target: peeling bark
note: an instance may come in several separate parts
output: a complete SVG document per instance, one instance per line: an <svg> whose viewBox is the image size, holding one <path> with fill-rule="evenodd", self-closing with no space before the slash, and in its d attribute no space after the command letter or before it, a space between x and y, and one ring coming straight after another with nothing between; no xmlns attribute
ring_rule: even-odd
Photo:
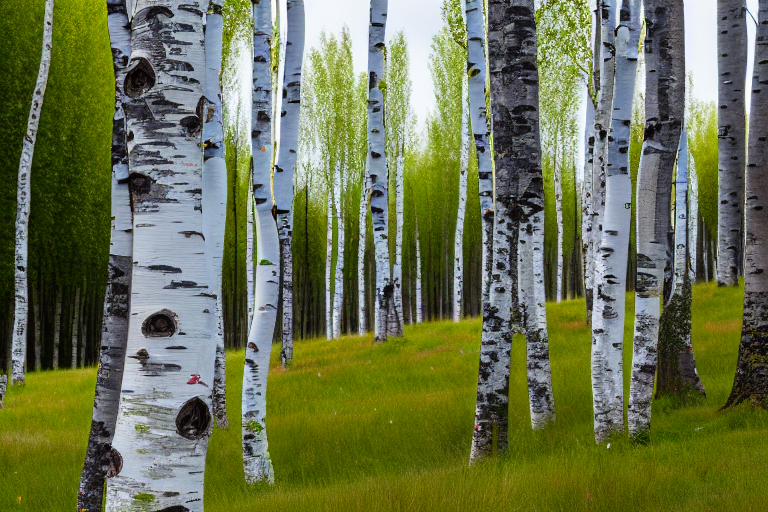
<svg viewBox="0 0 768 512"><path fill-rule="evenodd" d="M271 73L272 11L270 2L253 3L254 28L253 57L252 168L253 195L256 208L256 239L257 249L255 310L246 348L242 402L242 430L244 473L246 482L250 484L265 482L272 484L274 480L273 468L268 449L266 422L266 397L270 357L276 321L279 294L280 250L277 225L273 213L272 195L270 184L273 148L272 139L272 86Z"/></svg>
<svg viewBox="0 0 768 512"><path fill-rule="evenodd" d="M748 154L749 161L746 172L746 239L745 258L746 264L744 310L741 341L733 388L724 408L737 405L747 400L754 406L768 408L768 249L768 199L765 194L768 189L768 151L765 141L768 136L768 97L763 89L768 80L768 1L760 0L757 30L754 71L752 82L752 91Z"/></svg>
<svg viewBox="0 0 768 512"><path fill-rule="evenodd" d="M39 126L39 122L48 79L51 59L54 0L46 0L45 8L41 57L39 69L31 104L27 127L23 141L18 174L17 191L17 209L15 225L15 290L14 321L12 335L12 384L24 384L25 380L29 307L28 300L28 232L31 201L31 176L33 156ZM58 362L58 356L54 355L56 362Z"/></svg>
<svg viewBox="0 0 768 512"><path fill-rule="evenodd" d="M719 165L717 277L718 286L737 286L740 272L743 233L742 228L744 196L744 180L746 153L746 132L745 104L747 53L746 0L717 0L718 37L718 71L719 75L718 90L718 123L719 127L718 144Z"/></svg>
<svg viewBox="0 0 768 512"><path fill-rule="evenodd" d="M304 0L287 0L287 36L284 65L284 75L278 159L274 169L273 183L275 202L275 212L280 240L281 264L283 278L282 299L282 340L281 361L284 367L290 366L293 358L293 260L292 256L293 204L293 183L297 159L301 94L301 82L305 34Z"/></svg>
<svg viewBox="0 0 768 512"><path fill-rule="evenodd" d="M645 135L637 186L637 267L634 339L628 418L629 434L636 439L645 440L650 432L651 404L657 361L657 344L659 329L660 301L669 251L668 237L672 176L677 148L683 123L685 98L685 54L683 2L679 0L645 0L645 13L647 32L645 44L646 82L646 110Z"/></svg>
<svg viewBox="0 0 768 512"><path fill-rule="evenodd" d="M131 61L124 80L125 94L133 100L125 104L133 212L133 270L128 341L118 418L113 443L111 478L107 482L107 512L146 510L146 502L150 499L155 510L183 507L190 512L202 512L206 452L212 425L212 390L216 349L216 301L208 275L203 237L189 233L202 233L204 223L201 204L202 130L205 119L204 105L205 57L204 15L210 4L202 0L184 3L138 0L131 23Z"/></svg>

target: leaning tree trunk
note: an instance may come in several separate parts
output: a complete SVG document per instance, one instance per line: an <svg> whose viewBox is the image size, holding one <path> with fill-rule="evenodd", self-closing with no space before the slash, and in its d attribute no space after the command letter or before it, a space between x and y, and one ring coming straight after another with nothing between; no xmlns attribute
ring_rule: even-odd
<svg viewBox="0 0 768 512"><path fill-rule="evenodd" d="M12 383L24 385L25 379L27 345L28 309L28 232L31 197L31 175L33 155L39 126L39 121L47 84L51 58L54 0L46 0L44 19L42 52L38 75L33 95L27 127L23 142L18 174L17 195L17 212L15 224L15 295L14 322L12 334Z"/></svg>
<svg viewBox="0 0 768 512"><path fill-rule="evenodd" d="M344 291L343 289L344 267L344 246L345 242L344 231L344 220L342 208L342 179L341 162L338 160L334 176L334 199L336 212L337 232L337 256L335 272L334 292L332 313L333 325L332 324L333 339L339 339L341 335L341 326Z"/></svg>
<svg viewBox="0 0 768 512"><path fill-rule="evenodd" d="M370 7L368 72L369 76L368 115L368 163L371 195L370 204L374 237L376 272L376 321L374 337L376 343L387 341L387 322L392 301L393 287L390 274L388 238L388 176L387 159L385 149L384 100L383 91L379 86L385 75L385 40L388 0L371 0Z"/></svg>
<svg viewBox="0 0 768 512"><path fill-rule="evenodd" d="M745 97L747 57L746 0L717 0L718 37L718 71L720 78L718 85L718 117L719 133L718 148L719 162L717 280L719 286L737 286L743 238L742 223L743 218L746 129L745 110Z"/></svg>
<svg viewBox="0 0 768 512"><path fill-rule="evenodd" d="M691 339L691 321L692 283L689 271L689 251L688 194L688 144L686 131L683 127L678 153L677 172L675 183L675 210L674 237L675 241L674 270L671 295L665 306L661 316L658 352L658 372L656 384L656 396L675 395L685 402L700 397L706 396L703 386L697 372Z"/></svg>
<svg viewBox="0 0 768 512"><path fill-rule="evenodd" d="M250 327L246 349L242 397L242 433L244 474L247 483L274 482L273 468L268 449L266 422L266 394L271 350L276 320L279 295L280 250L277 226L273 213L272 194L270 184L273 146L272 141L272 91L271 68L272 13L270 2L253 3L254 29L253 56L252 161L251 166L254 202L256 207L256 249L258 261L256 268L256 290L253 321Z"/></svg>
<svg viewBox="0 0 768 512"><path fill-rule="evenodd" d="M125 0L107 0L108 24L116 86L112 138L112 185L110 249L102 331L99 342L100 352L92 419L85 461L79 487L77 511L101 512L105 479L119 467L119 459L112 455L111 448L118 412L129 321L132 263L132 217L129 184L128 151L126 133L125 104L131 99L124 95L123 86L131 49L129 23Z"/></svg>
<svg viewBox="0 0 768 512"><path fill-rule="evenodd" d="M669 250L668 237L672 177L677 147L684 117L685 91L685 53L683 0L645 0L645 12L647 31L645 46L646 84L646 110L645 137L637 186L637 222L638 266L636 286L634 341L628 417L629 434L634 438L644 440L650 432L651 405L657 359L657 343L659 330L660 300Z"/></svg>
<svg viewBox="0 0 768 512"><path fill-rule="evenodd" d="M359 212L358 264L358 332L359 336L365 336L367 332L367 312L365 298L366 294L365 281L365 256L367 232L368 185L368 175L366 169L363 179L363 184L361 187L361 192Z"/></svg>
<svg viewBox="0 0 768 512"><path fill-rule="evenodd" d="M404 222L404 203L403 199L404 181L404 145L401 143L396 162L396 173L394 181L395 185L396 219L395 260L392 266L392 281L393 287L392 302L392 306L387 324L387 335L393 337L402 337L404 320L403 310L402 289L402 246Z"/></svg>
<svg viewBox="0 0 768 512"><path fill-rule="evenodd" d="M599 443L605 441L610 432L624 432L624 403L623 354L626 284L631 222L632 184L629 171L632 111L635 89L641 21L641 6L639 0L622 0L620 23L616 31L616 56L614 98L606 164L606 187L604 224L598 248L594 284L591 360L595 440Z"/></svg>
<svg viewBox="0 0 768 512"><path fill-rule="evenodd" d="M206 116L203 127L203 143L204 147L202 204L203 210L203 233L206 245L206 259L209 276L209 282L216 299L216 315L217 319L215 375L213 385L213 413L218 427L227 429L229 425L227 416L226 395L226 360L223 325L222 280L222 265L224 246L227 206L227 175L222 114L222 100L219 76L221 71L223 22L221 0L211 2L205 25L205 50L206 64L204 88Z"/></svg>
<svg viewBox="0 0 768 512"><path fill-rule="evenodd" d="M282 340L281 361L284 367L290 366L293 358L293 278L292 238L293 220L293 186L298 150L301 86L305 32L304 0L287 0L287 35L284 68L284 75L278 159L274 171L273 181L275 204L275 212L280 240L283 282L282 295Z"/></svg>
<svg viewBox="0 0 768 512"><path fill-rule="evenodd" d="M199 1L179 7L175 2L137 1L131 27L131 61L125 81L125 94L133 100L126 105L127 130L129 134L129 160L134 217L133 230L133 271L128 342L119 414L113 444L113 460L123 460L107 483L107 512L144 510L149 499L154 509L202 511L205 460L212 423L211 410L216 344L216 303L207 271L201 207L202 126L205 118L204 107L205 53L203 15L209 8L208 2Z"/></svg>
<svg viewBox="0 0 768 512"><path fill-rule="evenodd" d="M768 151L765 141L768 136L768 96L762 93L763 86L768 80L768 0L760 0L752 91L749 137L749 163L746 173L746 260L744 309L742 333L736 372L733 388L724 408L737 405L748 399L753 406L768 408L768 196Z"/></svg>
<svg viewBox="0 0 768 512"><path fill-rule="evenodd" d="M453 293L453 322L459 322L462 317L462 307L464 284L463 278L464 271L463 248L464 222L466 209L470 137L469 132L469 116L470 110L468 84L468 73L464 72L462 76L462 99L461 142L459 176L459 201L454 246Z"/></svg>

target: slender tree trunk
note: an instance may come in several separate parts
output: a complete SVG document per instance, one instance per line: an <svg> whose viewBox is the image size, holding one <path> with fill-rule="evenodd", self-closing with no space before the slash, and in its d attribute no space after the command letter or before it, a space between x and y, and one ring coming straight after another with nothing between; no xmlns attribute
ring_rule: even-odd
<svg viewBox="0 0 768 512"><path fill-rule="evenodd" d="M641 6L639 0L622 0L620 23L616 31L616 57L614 96L608 151L605 158L606 180L605 219L598 248L594 284L594 309L592 317L592 382L595 438L598 443L605 441L610 432L624 432L624 404L623 353L626 285L631 222L632 184L629 172L632 112L638 59L638 49L641 26Z"/></svg>
<svg viewBox="0 0 768 512"><path fill-rule="evenodd" d="M690 185L688 197L689 203L688 228L688 236L689 270L691 283L695 284L697 280L698 256L699 235L698 237L699 225L698 180L694 157L689 151L689 183Z"/></svg>
<svg viewBox="0 0 768 512"><path fill-rule="evenodd" d="M678 153L677 172L675 183L675 212L674 235L675 241L674 270L671 295L665 306L661 316L658 353L658 372L656 386L656 396L675 395L681 398L684 402L694 398L707 396L697 372L691 339L691 321L692 283L689 270L688 219L688 144L686 131L683 127Z"/></svg>
<svg viewBox="0 0 768 512"><path fill-rule="evenodd" d="M42 366L41 360L42 352L41 323L41 309L39 302L39 294L37 286L33 286L31 290L34 321L34 343L35 371L40 371Z"/></svg>
<svg viewBox="0 0 768 512"><path fill-rule="evenodd" d="M4 409L4 400L7 388L7 382L8 376L6 375L1 375L0 378L0 410Z"/></svg>
<svg viewBox="0 0 768 512"><path fill-rule="evenodd" d="M367 220L368 198L368 174L366 169L363 179L363 184L361 188L361 192L359 212L358 265L358 332L359 336L365 336L367 332L367 315L365 291L365 254L367 239Z"/></svg>
<svg viewBox="0 0 768 512"><path fill-rule="evenodd" d="M256 235L257 253L255 310L246 348L245 367L243 378L242 415L243 454L245 481L250 484L262 482L273 483L274 477L272 464L268 449L266 422L266 399L269 364L276 319L279 296L280 249L277 226L273 213L272 195L270 184L273 148L272 139L272 91L271 68L272 32L272 11L270 2L253 3L254 29L253 56L252 165L253 196L256 208Z"/></svg>
<svg viewBox="0 0 768 512"><path fill-rule="evenodd" d="M284 367L290 366L293 358L293 268L292 245L293 215L293 184L298 152L299 126L301 95L301 82L305 34L304 0L287 0L287 36L284 69L284 76L278 160L275 166L273 180L276 216L281 247L283 284L282 337L281 361Z"/></svg>
<svg viewBox="0 0 768 512"><path fill-rule="evenodd" d="M25 381L28 316L28 232L31 201L31 178L32 164L40 117L47 84L51 58L54 0L46 0L44 19L42 52L38 75L31 104L26 133L24 137L18 174L17 197L17 210L15 226L15 301L12 349L12 383L24 385Z"/></svg>
<svg viewBox="0 0 768 512"><path fill-rule="evenodd" d="M768 136L768 98L762 89L768 78L768 1L760 0L759 6L752 92L749 137L749 163L746 173L746 243L745 258L746 264L744 310L741 341L733 388L724 408L737 405L748 399L753 406L768 408L768 249L768 201L766 195L768 188L768 151L765 141Z"/></svg>
<svg viewBox="0 0 768 512"><path fill-rule="evenodd" d="M334 293L332 309L333 323L332 327L333 339L339 339L341 335L341 328L343 301L344 295L343 291L344 279L344 220L342 208L342 179L341 164L339 160L337 163L334 175L334 199L336 212L337 230L337 255L335 273Z"/></svg>
<svg viewBox="0 0 768 512"><path fill-rule="evenodd" d="M59 369L59 356L60 348L61 328L63 297L63 291L61 287L57 287L54 316L54 332L52 365L54 370Z"/></svg>
<svg viewBox="0 0 768 512"><path fill-rule="evenodd" d="M333 321L332 266L333 261L332 257L333 253L333 225L334 217L333 212L334 192L332 182L329 186L327 210L326 215L326 275L325 273L326 287L325 315L326 321L326 339L329 340L333 339ZM329 176L331 176L331 172L329 167Z"/></svg>
<svg viewBox="0 0 768 512"><path fill-rule="evenodd" d="M130 24L125 0L107 0L108 24L116 86L112 138L112 187L110 252L101 336L99 342L100 352L92 419L85 461L79 487L77 511L101 512L105 480L108 475L113 476L120 464L117 454L112 452L112 443L118 412L129 323L132 269L132 248L133 238L132 209L129 186L129 175L125 104L132 99L124 95L125 72L130 56Z"/></svg>
<svg viewBox="0 0 768 512"><path fill-rule="evenodd" d="M556 302L561 303L563 299L564 277L564 248L563 201L562 176L562 160L558 166L559 158L559 143L560 131L558 126L556 136L553 164L554 170L553 175L555 200L557 235L557 259L556 263L557 267L556 278Z"/></svg>
<svg viewBox="0 0 768 512"><path fill-rule="evenodd" d="M252 174L249 180L247 200L246 245L246 282L247 304L247 315L248 329L250 329L254 313L255 273L254 256L255 243L254 234L254 221L255 215L253 203L254 199L253 194Z"/></svg>
<svg viewBox="0 0 768 512"><path fill-rule="evenodd" d="M459 199L454 248L453 291L453 322L460 322L463 313L462 308L464 286L464 267L463 250L464 222L466 209L470 137L469 118L470 111L468 73L462 73L462 96L461 143L459 177Z"/></svg>
<svg viewBox="0 0 768 512"><path fill-rule="evenodd" d="M71 363L72 370L73 369L77 368L78 340L80 336L78 332L80 309L80 297L81 289L77 288L75 293L73 318L72 321L72 340Z"/></svg>
<svg viewBox="0 0 768 512"><path fill-rule="evenodd" d="M215 296L217 325L216 336L216 357L213 387L213 413L218 427L225 429L229 426L227 414L226 397L226 360L223 325L222 270L227 207L227 175L223 126L221 89L219 77L221 70L223 21L220 0L211 2L205 25L205 54L206 60L204 90L207 112L203 127L204 152L202 205L203 209L203 233L206 245L206 261L211 289Z"/></svg>
<svg viewBox="0 0 768 512"><path fill-rule="evenodd" d="M582 272L584 276L584 294L586 302L586 316L587 324L591 325L593 305L592 294L594 277L594 273L590 273L591 261L595 255L590 250L594 248L590 242L592 236L593 206L592 195L594 168L595 138L594 132L595 114L595 107L592 98L588 98L586 104L587 113L585 125L585 153L584 174L581 193L581 230L582 242L581 246L582 266Z"/></svg>
<svg viewBox="0 0 768 512"><path fill-rule="evenodd" d="M388 330L387 335L391 337L402 337L404 320L403 310L402 289L402 247L404 220L403 216L404 212L403 193L404 159L404 145L401 143L398 153L398 157L396 163L396 173L394 181L395 185L396 215L395 260L392 266L392 282L393 286L392 303L391 309L388 321Z"/></svg>
<svg viewBox="0 0 768 512"><path fill-rule="evenodd" d="M415 297L416 305L416 320L419 324L423 322L423 312L422 289L422 269L420 247L420 243L418 227L418 221L416 218L415 225L416 262L416 278L415 289L416 299Z"/></svg>
<svg viewBox="0 0 768 512"><path fill-rule="evenodd" d="M669 251L668 230L672 176L676 152L684 116L685 90L685 52L683 2L679 0L645 0L645 12L647 31L645 46L646 80L646 128L637 187L637 218L638 268L636 285L634 341L628 417L629 434L643 441L650 432L651 402L657 363L657 344L659 328L660 300Z"/></svg>
<svg viewBox="0 0 768 512"><path fill-rule="evenodd" d="M744 197L743 192L744 183L746 142L745 98L747 55L746 0L717 0L718 35L718 71L720 79L718 83L719 166L717 280L719 286L737 286L743 235L742 227Z"/></svg>
<svg viewBox="0 0 768 512"><path fill-rule="evenodd" d="M122 469L107 482L107 512L141 510L150 495L156 510L185 507L191 512L202 511L202 491L207 447L212 425L211 407L216 349L216 302L207 271L201 207L202 126L205 119L203 83L205 79L204 13L209 9L209 2L193 2L193 7L139 0L131 24L131 61L125 80L125 94L134 100L126 105L127 131L134 135L129 142L129 163L134 216L133 233L133 272L128 342L120 408L113 444L122 461Z"/></svg>

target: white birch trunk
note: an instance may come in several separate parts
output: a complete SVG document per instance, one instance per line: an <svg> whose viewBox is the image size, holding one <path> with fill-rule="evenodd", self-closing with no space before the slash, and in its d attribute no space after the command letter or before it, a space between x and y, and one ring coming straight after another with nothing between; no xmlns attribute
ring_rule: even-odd
<svg viewBox="0 0 768 512"><path fill-rule="evenodd" d="M77 287L75 295L73 319L72 336L71 366L72 369L77 368L78 342L78 329L79 323L80 301L80 295L81 289Z"/></svg>
<svg viewBox="0 0 768 512"><path fill-rule="evenodd" d="M657 363L657 345L659 329L660 301L665 269L668 259L668 230L672 173L684 115L685 92L684 17L682 0L645 0L645 16L648 29L645 46L646 84L646 129L637 187L637 218L638 270L636 283L635 320L631 384L627 419L630 436L644 441L650 432L651 402Z"/></svg>
<svg viewBox="0 0 768 512"><path fill-rule="evenodd" d="M581 205L582 263L584 279L584 291L587 307L587 323L591 324L592 314L592 292L594 284L594 272L590 272L594 258L591 241L593 224L593 208L592 193L594 172L595 140L594 128L595 116L595 107L592 99L588 98L586 104L587 112L585 126L585 154L584 171L581 194Z"/></svg>
<svg viewBox="0 0 768 512"><path fill-rule="evenodd" d="M41 333L41 320L40 316L41 312L37 288L33 287L31 292L32 296L32 302L34 321L34 343L35 371L41 371L42 344Z"/></svg>
<svg viewBox="0 0 768 512"><path fill-rule="evenodd" d="M0 410L4 409L4 400L7 388L7 381L8 377L7 375L3 375L1 376L0 377Z"/></svg>
<svg viewBox="0 0 768 512"><path fill-rule="evenodd" d="M115 109L113 118L112 147L111 216L110 250L102 329L99 343L100 353L91 426L85 460L79 488L77 510L86 510L90 512L101 512L106 477L116 471L119 461L112 453L112 442L117 419L129 325L132 271L133 229L129 177L126 116L126 103L132 99L124 95L125 72L130 56L130 26L125 0L107 0L109 36L112 52L115 81Z"/></svg>
<svg viewBox="0 0 768 512"><path fill-rule="evenodd" d="M463 279L464 266L463 261L463 246L464 222L466 209L470 137L469 130L469 110L470 112L468 73L462 73L462 98L461 141L459 179L459 196L454 248L453 291L453 321L458 322L462 319Z"/></svg>
<svg viewBox="0 0 768 512"><path fill-rule="evenodd" d="M333 206L334 196L332 182L329 186L326 217L326 268L325 272L326 288L326 338L329 342L333 337L333 319L332 268L333 258L332 260L333 246L333 223L334 219L333 212Z"/></svg>
<svg viewBox="0 0 768 512"><path fill-rule="evenodd" d="M415 233L416 255L416 280L415 287L416 317L416 321L418 324L423 323L423 313L422 290L422 279L420 245L418 226L418 222L416 219Z"/></svg>
<svg viewBox="0 0 768 512"><path fill-rule="evenodd" d="M223 127L221 91L219 78L221 70L223 20L221 11L222 5L218 2L213 1L206 17L205 32L205 52L206 64L204 90L206 100L206 113L203 129L204 152L202 205L203 211L203 231L206 247L206 261L211 289L216 298L216 357L213 387L213 413L218 427L225 429L229 427L226 403L226 358L224 342L222 288L222 268L227 208L227 175Z"/></svg>
<svg viewBox="0 0 768 512"><path fill-rule="evenodd" d="M255 215L253 203L254 202L253 191L252 174L249 179L247 203L246 244L246 277L247 285L246 289L247 297L247 324L249 330L252 323L254 312L255 275L254 254L255 243L254 234L254 221Z"/></svg>
<svg viewBox="0 0 768 512"><path fill-rule="evenodd" d="M280 240L282 277L282 340L281 361L284 367L290 366L293 356L293 260L292 256L293 202L293 181L297 162L301 92L301 82L305 35L305 17L303 0L287 0L287 35L284 65L283 98L281 115L278 159L274 169L273 184L275 203L275 212Z"/></svg>
<svg viewBox="0 0 768 512"><path fill-rule="evenodd" d="M272 191L270 185L273 147L271 127L273 123L271 65L272 7L270 2L253 3L254 29L253 54L252 166L253 195L256 208L256 251L257 255L254 315L248 338L243 379L242 412L243 457L245 480L250 484L265 482L272 484L274 480L273 468L268 449L266 422L266 402L268 375L272 343L276 321L279 296L280 249L277 226L273 213Z"/></svg>
<svg viewBox="0 0 768 512"><path fill-rule="evenodd" d="M699 215L698 192L698 180L695 162L693 155L689 152L689 206L688 229L689 264L690 281L695 284L697 277L698 253L698 237Z"/></svg>
<svg viewBox="0 0 768 512"><path fill-rule="evenodd" d="M54 370L59 369L59 352L60 348L61 328L63 295L62 288L57 289L54 318L54 333L53 356L52 366Z"/></svg>
<svg viewBox="0 0 768 512"><path fill-rule="evenodd" d="M629 170L632 110L635 91L641 21L639 0L622 0L620 22L616 32L616 59L614 97L608 151L605 156L606 176L605 216L597 253L594 285L592 327L592 350L591 354L594 425L596 443L605 442L610 432L624 432L624 405L623 354L626 284L631 218L632 186Z"/></svg>
<svg viewBox="0 0 768 512"><path fill-rule="evenodd" d="M365 276L365 257L367 238L367 220L368 198L368 174L366 169L363 179L363 183L361 190L359 213L358 259L358 332L359 336L365 336L367 333L367 318Z"/></svg>
<svg viewBox="0 0 768 512"><path fill-rule="evenodd" d="M107 512L144 511L149 500L154 510L173 509L202 512L206 452L212 424L211 408L216 348L216 302L207 270L201 206L202 128L204 121L205 41L203 23L209 2L198 1L178 7L176 2L139 0L131 26L131 61L125 81L125 94L134 100L126 105L129 155L133 204L133 276L127 352L119 412L113 446L123 465L107 483Z"/></svg>
<svg viewBox="0 0 768 512"><path fill-rule="evenodd" d="M46 0L44 19L42 50L39 70L32 99L26 132L23 141L18 174L17 193L17 211L15 225L15 293L14 322L12 334L12 383L24 385L25 381L28 316L28 233L31 197L31 176L33 156L50 66L52 45L52 35L54 0Z"/></svg>
<svg viewBox="0 0 768 512"><path fill-rule="evenodd" d="M396 227L395 250L395 260L392 266L393 303L388 322L388 336L395 337L402 337L404 320L402 293L402 249L404 218L404 203L403 199L404 181L404 145L401 144L396 164L395 187L396 209Z"/></svg>
<svg viewBox="0 0 768 512"><path fill-rule="evenodd" d="M341 327L343 300L344 241L344 222L342 204L342 179L341 164L339 160L337 163L334 175L334 199L336 212L337 228L337 258L336 262L334 292L332 317L333 315L333 339L339 339L341 335Z"/></svg>
<svg viewBox="0 0 768 512"><path fill-rule="evenodd" d="M562 204L563 200L562 179L562 161L558 166L559 154L559 149L556 143L554 158L554 185L557 233L557 258L556 263L557 267L556 276L556 302L561 303L563 299L563 290L564 250L563 211Z"/></svg>
<svg viewBox="0 0 768 512"><path fill-rule="evenodd" d="M388 240L388 172L385 146L384 103L383 90L378 87L385 74L385 40L388 0L371 0L369 32L369 57L368 62L369 84L368 109L368 164L370 179L371 197L370 202L375 250L376 272L376 324L374 334L374 342L383 342L387 340L387 321L389 317L389 309L392 304L393 287L391 282Z"/></svg>
<svg viewBox="0 0 768 512"><path fill-rule="evenodd" d="M717 273L718 286L738 286L740 258L742 252L743 234L742 227L743 215L746 144L745 98L746 82L747 52L746 0L717 0L717 13L718 73L720 78L718 82L719 167Z"/></svg>

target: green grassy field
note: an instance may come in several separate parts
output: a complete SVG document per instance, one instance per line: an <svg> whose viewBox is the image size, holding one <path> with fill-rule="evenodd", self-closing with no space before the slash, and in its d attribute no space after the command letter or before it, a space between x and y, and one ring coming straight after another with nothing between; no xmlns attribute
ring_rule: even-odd
<svg viewBox="0 0 768 512"><path fill-rule="evenodd" d="M583 321L583 300L549 306L553 382L558 422L543 433L530 431L523 342L517 339L514 346L510 404L510 454L468 469L467 465L473 419L479 349L480 322L434 323L406 328L405 338L374 347L370 338L345 338L332 342L319 340L297 343L295 367L286 372L277 366L278 351L274 351L268 394L268 430L277 483L273 488L249 488L243 483L239 418L243 354L230 352L228 360L230 431L215 430L210 445L205 494L206 511L423 511L600 510L765 511L768 507L768 413L746 407L719 413L732 383L740 325L741 291L719 289L709 285L695 287L694 342L699 371L708 394L708 402L683 409L668 401L654 402L652 439L648 446L635 445L622 438L611 439L610 448L593 444L588 332ZM73 511L89 426L95 374L94 369L31 374L24 389L12 389L0 418L0 511Z"/></svg>

